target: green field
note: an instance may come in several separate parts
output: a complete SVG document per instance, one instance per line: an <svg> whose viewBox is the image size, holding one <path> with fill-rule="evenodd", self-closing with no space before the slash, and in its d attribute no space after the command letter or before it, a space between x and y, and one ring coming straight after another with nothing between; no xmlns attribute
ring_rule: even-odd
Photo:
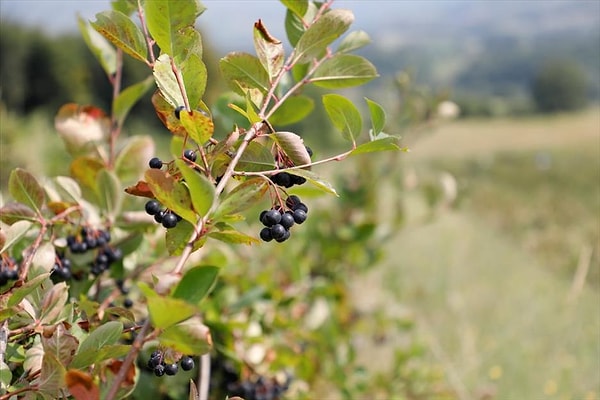
<svg viewBox="0 0 600 400"><path fill-rule="evenodd" d="M371 287L386 287L378 296L363 292L357 294L357 303L376 309L380 307L414 316L421 339L426 343L432 364L443 370L446 381L460 399L600 399L600 110L594 109L580 114L534 117L518 120L475 120L457 121L440 127L413 145L402 165L417 181L416 189L407 191L404 200L408 219L403 229L387 246L388 259L383 268L372 272L367 279ZM455 177L458 189L457 200L451 206L431 208L427 205L435 191L422 190L423 186L434 187L441 172L449 172ZM361 358L365 363L381 365L386 357L386 350L366 346ZM399 336L381 346L403 346ZM395 306L390 306L390 294L394 296Z"/></svg>

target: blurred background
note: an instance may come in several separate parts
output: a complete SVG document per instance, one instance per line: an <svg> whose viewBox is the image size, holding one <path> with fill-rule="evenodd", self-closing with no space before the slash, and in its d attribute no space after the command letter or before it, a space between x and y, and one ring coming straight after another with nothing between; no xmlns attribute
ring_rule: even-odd
<svg viewBox="0 0 600 400"><path fill-rule="evenodd" d="M366 86L343 93L360 103L364 95L384 105L388 114L387 132L401 135L409 153L351 159L346 166L329 165L317 171L334 182L342 198L314 198L312 209L323 217L303 231L305 236L281 247L263 246L244 256L249 270L234 270L223 279L234 285L236 273L266 286L273 283L273 271L288 270L343 283L343 307L333 303L328 292L319 292L343 327L334 335L346 334L352 350L342 358L336 345L335 364L326 379L304 372L316 392L328 398L353 398L353 394L368 393L366 398L551 399L600 400L600 1L341 1L334 6L353 10L357 19L353 28L368 31L373 43L358 52L372 61L382 77ZM40 175L68 174L67 155L53 128L53 116L63 103L95 104L109 111L112 91L101 69L78 34L76 14L94 21L94 13L111 8L108 1L32 1L0 0L0 187L4 194L10 170L18 165ZM208 8L197 24L203 33L209 81L205 102L213 105L219 135L231 127L219 104L221 90L217 60L231 50L252 52L252 24L260 17L274 36L284 39L284 7L276 1L203 1ZM319 106L306 121L284 129L300 133L319 157L330 156L343 148ZM146 98L133 111L126 125L126 134L151 133L160 144L170 139ZM126 85L143 80L149 73L145 66L127 59L124 75ZM321 91L308 90L319 105ZM343 365L357 366L349 373Z"/></svg>

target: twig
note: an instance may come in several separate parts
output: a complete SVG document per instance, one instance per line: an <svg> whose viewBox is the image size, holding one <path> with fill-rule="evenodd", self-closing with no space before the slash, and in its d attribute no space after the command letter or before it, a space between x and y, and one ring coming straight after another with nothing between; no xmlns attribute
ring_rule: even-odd
<svg viewBox="0 0 600 400"><path fill-rule="evenodd" d="M584 244L581 248L579 256L578 263L577 267L569 293L567 299L568 303L573 303L577 298L583 289L589 269L591 263L592 255L593 251L591 246Z"/></svg>
<svg viewBox="0 0 600 400"><path fill-rule="evenodd" d="M200 357L200 369L199 374L198 389L199 395L198 400L208 400L210 381L211 368L210 359L210 353L206 353Z"/></svg>
<svg viewBox="0 0 600 400"><path fill-rule="evenodd" d="M137 0L138 8L138 14L143 32L145 37L150 57L151 63L146 60L147 65L152 68L156 60L154 55L153 46L154 43L149 34L146 24L143 12L143 8L141 4L141 0Z"/></svg>
<svg viewBox="0 0 600 400"><path fill-rule="evenodd" d="M124 381L129 369L136 357L144 342L146 334L150 327L150 320L148 317L142 326L132 345L130 350L122 364L120 369L112 383L110 388L104 400L114 400L121 384Z"/></svg>
<svg viewBox="0 0 600 400"><path fill-rule="evenodd" d="M116 119L114 113L111 113L111 128L109 140L109 157L108 164L109 168L114 167L116 147L116 141L120 134L121 130L121 122ZM122 79L123 57L123 53L121 49L117 47L116 60L116 71L113 79L109 79L113 87L112 98L113 105L120 92Z"/></svg>

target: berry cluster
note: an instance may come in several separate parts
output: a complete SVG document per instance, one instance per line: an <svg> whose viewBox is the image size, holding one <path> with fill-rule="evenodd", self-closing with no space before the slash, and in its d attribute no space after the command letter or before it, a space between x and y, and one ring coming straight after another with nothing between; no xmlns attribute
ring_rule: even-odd
<svg viewBox="0 0 600 400"><path fill-rule="evenodd" d="M280 172L271 176L271 181L277 185L282 187L289 188L295 185L301 185L306 182L306 178L286 172ZM305 146L306 150L311 158L313 153L309 146ZM286 163L279 160L278 165L281 167L285 167ZM288 167L293 165L287 165Z"/></svg>
<svg viewBox="0 0 600 400"><path fill-rule="evenodd" d="M96 248L103 248L111 239L110 231L92 229L87 227L82 227L80 231L77 235L69 235L66 239L70 252L76 254L80 254Z"/></svg>
<svg viewBox="0 0 600 400"><path fill-rule="evenodd" d="M263 377L260 377L253 381L248 380L235 383L228 387L230 397L231 396L239 396L246 400L277 400L281 399L285 391L289 389L291 379L288 377L285 382L281 383L275 379L267 379Z"/></svg>
<svg viewBox="0 0 600 400"><path fill-rule="evenodd" d="M287 198L285 205L286 208L278 207L262 211L259 218L264 227L260 232L260 236L262 240L268 242L272 240L279 242L284 242L291 236L290 229L294 224L302 224L307 218L308 207L302 202L298 196L292 195Z"/></svg>
<svg viewBox="0 0 600 400"><path fill-rule="evenodd" d="M0 286L3 286L9 282L14 281L18 279L18 271L15 258L9 257L4 258L3 256L0 260Z"/></svg>
<svg viewBox="0 0 600 400"><path fill-rule="evenodd" d="M70 280L72 277L71 262L67 257L66 259L64 254L57 257L54 265L51 271L50 277L54 283L62 282Z"/></svg>
<svg viewBox="0 0 600 400"><path fill-rule="evenodd" d="M162 207L161 203L156 200L149 200L145 205L145 209L146 213L154 217L154 220L158 223L162 224L162 226L168 229L173 228L177 225L178 222L182 220L180 216L170 210L166 209Z"/></svg>
<svg viewBox="0 0 600 400"><path fill-rule="evenodd" d="M182 370L189 371L193 369L195 364L193 358L189 356L185 356L180 359L179 364L177 362L171 363L165 363L164 358L164 353L159 350L155 350L151 355L148 361L147 365L148 369L152 370L156 376L161 376L165 375L171 376L175 375L178 371L180 366Z"/></svg>

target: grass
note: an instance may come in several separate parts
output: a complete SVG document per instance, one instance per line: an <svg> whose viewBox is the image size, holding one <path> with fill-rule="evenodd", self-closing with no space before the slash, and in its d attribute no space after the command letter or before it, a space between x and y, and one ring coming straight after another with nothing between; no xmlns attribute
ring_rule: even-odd
<svg viewBox="0 0 600 400"><path fill-rule="evenodd" d="M461 399L600 399L600 266L598 261L600 228L600 110L594 109L581 114L538 117L516 120L458 121L419 141L405 161L405 165L415 169L417 177L435 177L442 171L451 171L459 185L459 201L454 209L438 211L432 219L422 191L414 190L404 198L409 219L405 228L386 249L390 256L385 267L370 277L389 290L380 299L380 307L395 307L385 297L394 292L398 307L410 307L415 314L422 337L428 343L432 362L443 365L447 380ZM586 285L572 298L572 280L582 246L590 247L593 253Z"/></svg>

